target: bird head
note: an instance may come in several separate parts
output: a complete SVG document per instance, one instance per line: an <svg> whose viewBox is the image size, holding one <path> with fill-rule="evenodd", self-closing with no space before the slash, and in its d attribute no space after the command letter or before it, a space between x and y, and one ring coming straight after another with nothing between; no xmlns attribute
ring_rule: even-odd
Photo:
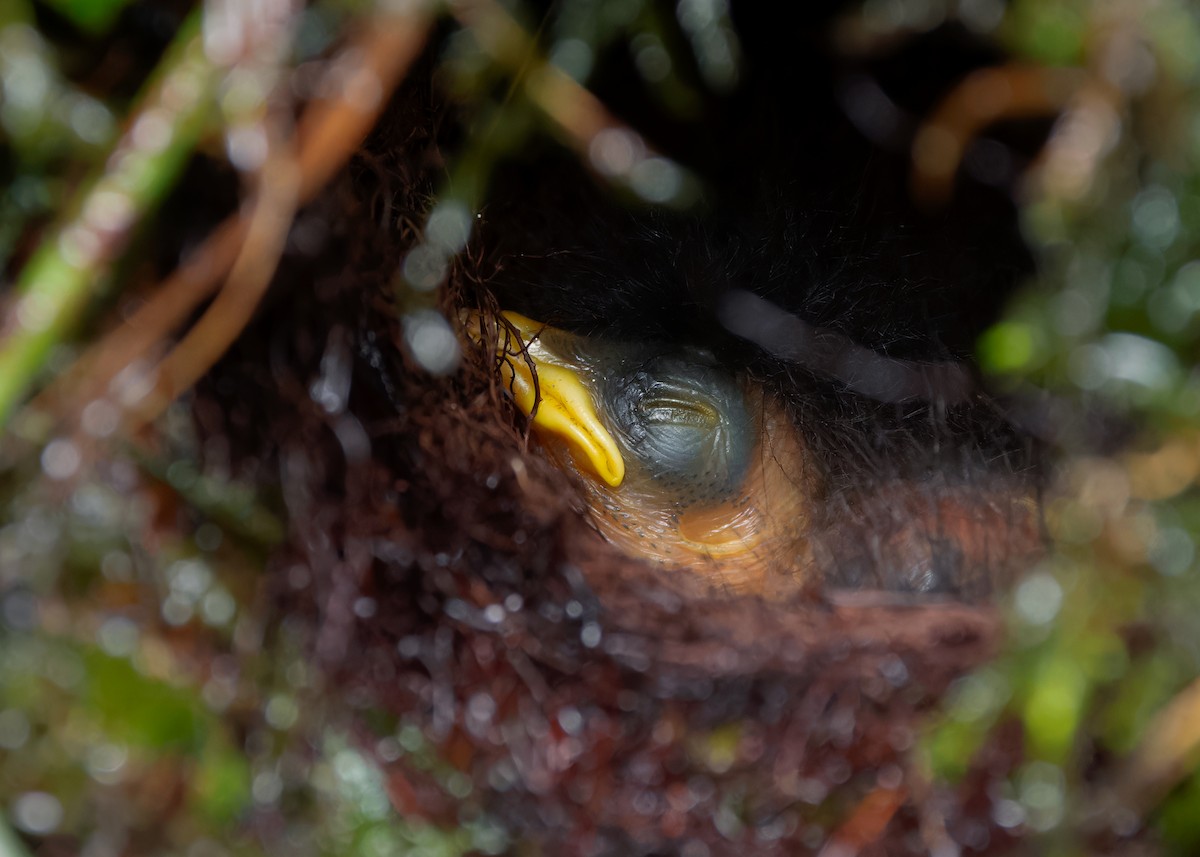
<svg viewBox="0 0 1200 857"><path fill-rule="evenodd" d="M467 321L477 340L494 343L501 382L530 422L547 456L575 476L592 521L607 540L630 554L673 570L690 569L723 588L738 592L788 591L803 583L809 566L808 525L815 486L805 470L802 444L777 402L746 377L739 377L710 352L699 347L582 336L542 324L514 312L504 312L490 333L478 313Z"/></svg>
<svg viewBox="0 0 1200 857"><path fill-rule="evenodd" d="M837 488L786 399L750 374L733 369L710 351L693 345L580 335L509 311L490 321L478 312L464 315L466 330L493 355L497 378L529 422L543 453L573 477L590 520L606 540L627 554L650 562L668 573L694 574L726 592L783 597L830 579L847 586L912 591L991 591L1000 567L1006 572L1031 556L1038 542L1037 511L1028 483L998 478L956 485L932 475L860 481L858 488ZM885 367L901 393L919 369L902 364Z"/></svg>

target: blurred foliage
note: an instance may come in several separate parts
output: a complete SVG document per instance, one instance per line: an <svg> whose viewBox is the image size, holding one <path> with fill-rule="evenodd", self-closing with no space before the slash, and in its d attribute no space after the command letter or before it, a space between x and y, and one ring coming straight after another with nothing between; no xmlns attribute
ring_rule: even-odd
<svg viewBox="0 0 1200 857"><path fill-rule="evenodd" d="M99 406L83 414L83 437L52 437L54 422L32 407L21 412L0 453L0 856L17 857L45 847L75 853L459 855L500 853L509 846L502 831L482 818L451 831L396 818L377 766L359 738L352 712L331 705L309 661L308 629L270 612L261 568L283 533L278 519L227 474L203 471L185 405L176 405L159 420L155 445L120 445L119 415ZM98 299L132 283L129 256L145 250L136 240L191 158L218 140L239 168L239 131L254 127L270 98L293 98L355 24L388 7L354 0L263 5L278 14L287 38L282 54L231 61L213 50L201 15L184 18L188 6L107 0L4 0L0 5L0 173L7 186L0 204L0 264L6 290L31 308L0 342L0 424L27 392L67 365L87 344ZM686 104L689 91L674 77L652 13L639 2L601 4L567 3L554 24L549 60L507 7L494 6L484 21L462 23L445 61L447 78L487 133L471 134L401 288L427 294L470 231L470 213L481 203L492 165L530 135L552 131L580 143L579 131L556 122L563 81L586 78L594 57L613 39L634 40L655 58L643 65L670 103ZM138 12L174 17L173 41L133 102L89 73ZM717 87L732 84L734 41L726 19L698 3L687 29L708 80ZM388 761L404 754L454 794L466 797L472 784L433 753L414 726L380 725L375 753ZM664 159L642 155L614 172L614 178L665 203L682 187L681 172ZM511 81L506 96L485 95L501 80Z"/></svg>
<svg viewBox="0 0 1200 857"><path fill-rule="evenodd" d="M0 267L6 265L27 223L47 213L65 191L64 158L96 158L112 138L116 120L107 105L66 81L56 65L53 50L33 25L32 9L19 0L9 0L0 7L0 78L3 82L3 98L0 102L0 122L11 163L4 173L8 184L0 204Z"/></svg>
<svg viewBox="0 0 1200 857"><path fill-rule="evenodd" d="M1150 809L1168 848L1182 855L1200 848L1200 734L1170 724L1200 722L1200 711L1185 691L1200 673L1200 584L1196 574L1200 457L1200 10L1185 0L1090 2L1083 0L870 0L862 17L880 32L908 32L956 18L1028 63L1078 68L1084 72L1024 193L1025 232L1039 251L1042 274L980 345L984 365L1016 390L1044 390L1064 462L1047 517L1058 550L1023 582L1011 598L1011 647L996 662L960 681L922 748L932 776L963 776L995 727L1018 721L1024 729L1027 761L1000 784L1005 826L1032 828L1070 851L1107 803L1087 772L1099 754L1123 758L1127 804L1101 821L1119 834ZM397 821L375 768L304 658L308 642L299 627L265 621L262 556L280 537L279 522L223 475L200 473L186 437L165 454L123 449L86 468L83 449L56 440L35 450L14 440L5 452L0 569L0 803L21 840L0 824L0 856L59 838L81 853L498 854L508 843L486 823L450 832ZM578 97L605 45L626 41L649 90L680 116L698 109L700 85L720 91L737 83L737 41L721 3L680 2L675 11L703 80L681 76L658 5L567 0L537 36L518 4L446 7L454 26L442 68L452 94L469 107L476 126L453 164L423 242L408 255L398 287L410 295L409 343L430 368L451 368L446 353L416 348L445 319L428 315L432 290L466 240L495 163L535 134L552 133L585 157L598 158L561 109L562 97ZM18 0L0 2L0 109L6 190L0 202L0 270L36 289L62 260L60 243L36 242L51 215L76 216L68 200L116 178L106 156L131 105L64 74L58 45L37 27L34 7ZM236 121L223 71L198 74L209 97L168 119L178 147L142 165L129 196L131 221L141 222L173 186L187 157ZM658 203L685 205L695 192L690 176L614 123L606 130L634 156L593 162L627 192ZM34 361L15 364L5 383L26 389L78 348L79 320L122 250L74 272L63 324L51 328ZM371 4L331 0L304 7L291 24L289 64L318 59ZM45 5L86 38L101 40L121 23L125 0L48 0ZM387 760L406 753L436 769L416 729L382 728L376 751ZM1110 457L1093 424L1116 421L1138 427L1132 450ZM736 733L717 731L695 747L713 766L723 764ZM168 53L154 81L169 76L180 54ZM196 39L179 20L181 44Z"/></svg>
<svg viewBox="0 0 1200 857"><path fill-rule="evenodd" d="M101 33L109 29L116 21L122 9L129 4L129 0L46 0L48 6L53 8L81 29L91 33Z"/></svg>
<svg viewBox="0 0 1200 857"><path fill-rule="evenodd" d="M961 772L996 721L1015 716L1024 724L1029 762L1009 783L1017 817L1060 840L1084 826L1127 831L1135 815L1167 797L1159 812L1161 834L1172 853L1192 853L1200 841L1195 736L1164 729L1164 705L1194 721L1200 714L1181 692L1200 675L1200 586L1196 574L1196 538L1200 536L1200 509L1194 483L1199 471L1200 374L1197 370L1200 297L1200 138L1200 10L1188 2L1131 3L1015 2L997 30L1017 59L1078 65L1085 73L1026 188L1025 233L1038 250L1042 273L980 345L984 364L1019 390L1034 385L1052 395L1058 411L1051 437L1065 458L1048 505L1048 524L1057 552L1023 582L1012 597L1011 650L998 663L960 683L948 721L930 740L934 769ZM1127 757L1117 792L1124 802L1101 824L1093 816L1105 798L1086 775L1092 758L1109 753ZM1111 445L1095 434L1097 425L1124 424L1138 431L1129 449L1113 457L1103 454ZM1174 757L1177 768L1155 766L1150 759Z"/></svg>

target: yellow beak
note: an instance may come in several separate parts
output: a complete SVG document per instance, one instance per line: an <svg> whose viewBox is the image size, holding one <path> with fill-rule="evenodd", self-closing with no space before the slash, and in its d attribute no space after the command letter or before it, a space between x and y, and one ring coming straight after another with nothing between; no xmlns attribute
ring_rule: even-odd
<svg viewBox="0 0 1200 857"><path fill-rule="evenodd" d="M552 440L564 443L570 451L577 467L615 488L622 484L625 474L625 464L616 440L600 420L585 380L585 369L568 357L554 352L542 341L546 326L513 312L503 312L503 316L519 334L520 342L497 342L497 352L503 359L505 382L517 405L532 421L534 427L543 441ZM478 325L469 325L469 329L478 330Z"/></svg>

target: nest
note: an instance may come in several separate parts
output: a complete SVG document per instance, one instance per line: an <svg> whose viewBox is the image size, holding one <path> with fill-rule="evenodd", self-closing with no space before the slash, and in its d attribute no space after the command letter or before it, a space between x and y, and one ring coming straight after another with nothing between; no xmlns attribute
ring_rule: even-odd
<svg viewBox="0 0 1200 857"><path fill-rule="evenodd" d="M428 204L440 158L440 109L423 75L404 84L383 122L343 179L305 215L329 226L322 242L285 260L265 311L199 389L196 411L206 433L232 439L236 458L277 465L289 523L288 545L271 562L279 608L311 627L316 658L360 715L364 745L398 728L412 739L398 759L380 756L392 802L401 813L451 824L498 823L509 842L537 842L547 854L798 854L830 848L877 854L927 853L950 839L986 849L1007 843L1009 834L991 818L984 777L968 778L958 794L935 793L913 756L925 719L954 680L993 654L1000 634L993 607L861 593L833 598L809 590L782 601L726 594L685 573L667 573L623 555L600 539L581 512L571 480L541 457L499 384L490 350L462 338L463 366L450 377L434 377L417 365L404 349L395 273ZM494 260L469 249L436 299L449 318L466 306L495 312ZM1000 746L983 761L991 775L1016 762L1017 748Z"/></svg>

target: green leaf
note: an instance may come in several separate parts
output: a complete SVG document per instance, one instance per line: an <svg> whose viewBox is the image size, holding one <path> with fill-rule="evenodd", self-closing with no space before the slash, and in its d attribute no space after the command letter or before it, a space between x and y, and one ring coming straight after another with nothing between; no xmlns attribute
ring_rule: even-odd
<svg viewBox="0 0 1200 857"><path fill-rule="evenodd" d="M1035 666L1033 686L1024 706L1024 719L1031 748L1038 757L1058 762L1067 758L1075 737L1090 689L1089 683L1082 667L1066 653L1054 653Z"/></svg>
<svg viewBox="0 0 1200 857"><path fill-rule="evenodd" d="M1036 61L1054 65L1077 64L1083 57L1089 19L1087 6L1076 0L1021 0L1013 6L1006 23L1009 43L1016 52Z"/></svg>
<svg viewBox="0 0 1200 857"><path fill-rule="evenodd" d="M116 21L122 9L128 4L130 0L43 0L44 3L68 19L82 30L94 35L99 35L108 31Z"/></svg>
<svg viewBox="0 0 1200 857"><path fill-rule="evenodd" d="M246 758L225 740L210 740L205 748L191 782L193 806L198 813L217 825L226 825L236 820L248 806L251 798L250 769Z"/></svg>
<svg viewBox="0 0 1200 857"><path fill-rule="evenodd" d="M1200 802L1200 774L1195 774L1165 802L1157 818L1157 825L1168 847L1165 854L1176 855L1196 854L1200 847L1200 814L1195 811Z"/></svg>
<svg viewBox="0 0 1200 857"><path fill-rule="evenodd" d="M131 745L154 749L173 748L192 752L202 746L206 724L198 699L188 692L142 674L128 660L109 656L93 649L84 652L88 681L86 704L101 720L107 733L117 740Z"/></svg>

